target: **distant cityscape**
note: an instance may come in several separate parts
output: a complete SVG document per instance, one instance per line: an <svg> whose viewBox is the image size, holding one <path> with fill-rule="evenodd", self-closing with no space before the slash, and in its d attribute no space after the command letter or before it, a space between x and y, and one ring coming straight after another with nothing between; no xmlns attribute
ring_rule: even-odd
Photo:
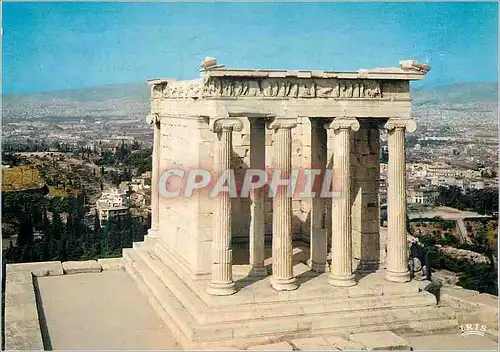
<svg viewBox="0 0 500 352"><path fill-rule="evenodd" d="M413 92L413 115L418 124L417 131L406 136L408 181L408 202L413 203L432 203L439 186L456 186L463 190L470 189L496 188L498 184L498 153L496 83L476 83L471 86L458 85L432 90L418 89ZM144 148L152 148L152 130L144 121L149 109L149 93L147 84L112 86L88 90L58 92L24 96L20 95L5 96L3 110L3 150L20 152L63 151L86 150L99 155L106 151L114 152L123 143L129 145L136 144ZM382 131L382 151L381 178L385 180L387 151L386 138ZM468 102L465 95L475 88L475 101ZM384 183L380 202L384 203ZM452 88L456 90L449 93Z"/></svg>
<svg viewBox="0 0 500 352"><path fill-rule="evenodd" d="M3 193L12 197L4 199L3 244L9 250L7 259L13 262L21 261L85 259L119 255L121 248L131 246L133 240L142 240L150 225L152 130L144 119L150 110L149 89L146 84L131 84L72 91L42 93L30 95L6 95L3 101ZM409 233L424 242L430 240L445 255L478 263L496 262L496 243L498 223L498 148L497 83L471 83L432 88L420 88L413 91L413 115L418 125L417 132L406 134L408 226ZM385 232L387 193L387 135L381 129L380 188L381 240ZM50 198L37 198L30 211L26 207L19 213L18 205L25 193L42 189ZM458 283L462 268L454 273L440 263L441 270L436 271L435 277L449 284ZM76 234L72 229L56 230L62 214L61 224L74 225L79 221L86 230ZM67 240L57 238L62 230L74 243L66 250L60 248ZM486 292L495 292L492 280L472 279L487 282ZM30 247L33 240L34 248L31 252L21 249ZM58 205L54 199L63 199L63 205ZM77 210L71 210L73 201ZM29 216L28 224L23 218ZM39 250L46 254L38 256Z"/></svg>

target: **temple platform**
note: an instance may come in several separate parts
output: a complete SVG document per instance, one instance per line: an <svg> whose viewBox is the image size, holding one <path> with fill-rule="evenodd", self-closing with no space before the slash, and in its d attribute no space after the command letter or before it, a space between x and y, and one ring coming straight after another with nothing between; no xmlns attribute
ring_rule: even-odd
<svg viewBox="0 0 500 352"><path fill-rule="evenodd" d="M179 350L189 346L213 350L299 350L303 351L332 350L373 350L377 349L418 350L498 350L498 297L457 287L440 287L438 307L427 292L401 289L393 290L381 278L379 273L373 273L360 278L358 288L341 289L349 297L340 297L333 292L324 294L328 287L319 280L325 276L305 272L301 262L294 263L302 286L295 292L296 296L303 288L310 299L270 291L268 278L245 280L246 265L234 265L240 297L249 296L262 300L261 290L267 293L265 303L238 303L244 299L231 295L232 303L222 302L224 297L213 301L208 308L205 294L198 295L184 285L166 287L162 282L178 274L166 275L161 281L150 269L143 271L145 281L139 286L125 270L125 258L112 258L95 261L7 264L4 329L4 350ZM151 248L151 240L137 245L135 250L125 250L128 261L137 256L134 266L146 265L142 259ZM473 327L484 324L474 335L461 333L461 327ZM304 257L304 248L295 247L295 261ZM369 287L376 292L363 295L359 289ZM233 338L220 339L220 335L232 330ZM243 260L246 255L245 250L237 250L238 260ZM249 335L249 328L254 330L250 337L240 337L244 333ZM194 285L206 288L202 279ZM205 323L195 321L204 315ZM167 296L166 291L175 291L175 295ZM339 327L338 323L346 323L346 328ZM150 296L141 295L140 288ZM442 318L442 309L448 317ZM185 341L180 347L177 340ZM252 306L256 313L251 315Z"/></svg>
<svg viewBox="0 0 500 352"><path fill-rule="evenodd" d="M179 345L186 349L232 346L243 349L253 345L279 342L287 339L329 335L343 335L361 332L388 330L403 333L408 336L450 331L456 332L458 324L453 308L438 306L434 295L422 289L425 282L393 283L384 281L384 269L371 273L358 274L356 286L343 288L330 286L327 282L327 273L319 274L310 271L306 264L309 253L304 244L294 247L294 272L300 287L294 291L274 291L269 283L270 275L266 277L251 277L249 264L233 265L233 275L238 292L230 296L215 296L205 293L211 277L194 278L185 272L161 241L146 238L146 242L134 243L134 248L124 250L125 268L148 298L150 303L172 331ZM234 249L235 262L243 262L246 249ZM266 264L270 273L271 258L266 254Z"/></svg>

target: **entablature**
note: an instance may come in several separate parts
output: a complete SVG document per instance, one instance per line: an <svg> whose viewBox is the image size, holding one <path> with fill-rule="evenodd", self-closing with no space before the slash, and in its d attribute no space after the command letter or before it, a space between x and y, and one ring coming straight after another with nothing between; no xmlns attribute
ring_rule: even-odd
<svg viewBox="0 0 500 352"><path fill-rule="evenodd" d="M226 99L230 98L245 99L373 99L409 99L409 81L414 80L421 80L430 69L429 65L424 65L412 60L400 61L400 68L387 68L363 69L356 72L351 72L283 70L260 70L230 69L217 65L215 59L207 58L202 65L202 75L200 79L182 81L166 79L160 79L150 80L152 99Z"/></svg>

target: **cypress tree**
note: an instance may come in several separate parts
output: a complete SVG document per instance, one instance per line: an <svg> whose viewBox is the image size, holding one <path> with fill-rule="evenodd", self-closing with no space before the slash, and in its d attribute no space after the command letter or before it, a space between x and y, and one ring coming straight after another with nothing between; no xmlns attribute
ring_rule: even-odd
<svg viewBox="0 0 500 352"><path fill-rule="evenodd" d="M26 245L31 245L33 242L33 227L32 223L31 214L22 213L21 215L20 213L20 220L18 236L17 242L18 246L22 247Z"/></svg>
<svg viewBox="0 0 500 352"><path fill-rule="evenodd" d="M56 209L53 213L52 226L52 235L53 239L59 241L64 231L64 225L62 221L61 216L57 210Z"/></svg>

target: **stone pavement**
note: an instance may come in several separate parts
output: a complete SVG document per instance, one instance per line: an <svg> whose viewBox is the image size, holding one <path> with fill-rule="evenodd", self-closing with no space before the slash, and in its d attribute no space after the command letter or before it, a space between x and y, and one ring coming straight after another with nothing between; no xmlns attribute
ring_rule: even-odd
<svg viewBox="0 0 500 352"><path fill-rule="evenodd" d="M129 275L125 271L121 259L98 260L103 273L95 273L96 262L63 263L53 262L7 265L6 286L6 350L43 350L40 329L44 335L45 348L57 350L171 350L179 349L165 322L156 313ZM442 288L440 304L455 309L460 326L484 324L485 336L470 335L462 337L456 329L441 330L434 335L425 332L417 337L413 331L362 331L350 334L338 334L326 332L309 336L302 335L274 336L264 342L250 343L245 347L215 345L211 350L379 350L488 350L493 351L498 350L497 336L498 328L497 297L456 287ZM40 299L35 304L35 291L39 292Z"/></svg>
<svg viewBox="0 0 500 352"><path fill-rule="evenodd" d="M105 271L101 273L89 273L59 276L38 277L40 294L47 323L51 347L55 350L68 350L73 349L90 350L175 350L177 346L163 322L154 311L128 274L124 271Z"/></svg>
<svg viewBox="0 0 500 352"><path fill-rule="evenodd" d="M407 351L412 350L416 351L459 350L473 350L498 351L498 344L487 336L480 336L476 335L462 336L458 333L441 334L422 336L402 337L390 331L379 331L377 332L358 333L343 337L341 336L314 337L298 339L276 343L249 347L247 351L260 351L265 350L269 351L286 350L290 351L294 350L307 351L360 351L383 350L390 350Z"/></svg>
<svg viewBox="0 0 500 352"><path fill-rule="evenodd" d="M444 334L421 336L405 337L405 338L415 350L473 350L498 351L498 343L494 341L487 336L472 335L466 336L462 336L458 333L456 334Z"/></svg>

